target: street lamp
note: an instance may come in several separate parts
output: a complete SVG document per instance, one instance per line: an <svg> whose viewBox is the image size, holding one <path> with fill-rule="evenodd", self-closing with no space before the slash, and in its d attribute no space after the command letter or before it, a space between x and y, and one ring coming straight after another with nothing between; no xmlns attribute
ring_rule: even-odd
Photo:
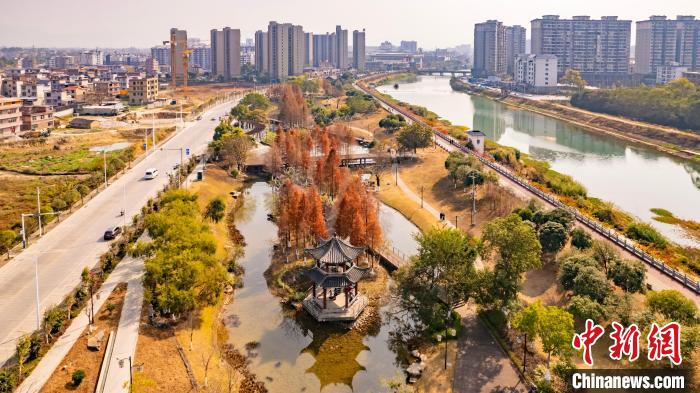
<svg viewBox="0 0 700 393"><path fill-rule="evenodd" d="M130 354L129 356L122 358L117 358L118 362L120 368L123 368L125 359L129 361L129 392L133 391L133 370L136 369L138 373L139 372L143 372L144 364L145 363L135 364L137 365L132 365L132 358Z"/></svg>
<svg viewBox="0 0 700 393"><path fill-rule="evenodd" d="M179 166L177 171L178 177L178 188L181 188L181 173L183 166L183 148L161 148L161 150L170 151L179 151L180 153L180 166Z"/></svg>

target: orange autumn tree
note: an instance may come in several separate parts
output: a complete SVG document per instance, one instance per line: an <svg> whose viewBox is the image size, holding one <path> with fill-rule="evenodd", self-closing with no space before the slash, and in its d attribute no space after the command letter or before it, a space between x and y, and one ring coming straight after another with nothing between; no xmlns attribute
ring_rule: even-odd
<svg viewBox="0 0 700 393"><path fill-rule="evenodd" d="M376 200L361 181L359 177L355 176L349 180L342 193L339 200L335 225L334 229L339 236L345 237L349 237L352 244L358 246L368 246L373 247L378 246L381 242L382 233L377 214L378 205Z"/></svg>
<svg viewBox="0 0 700 393"><path fill-rule="evenodd" d="M314 187L310 187L305 194L306 199L305 206L307 213L305 216L310 234L314 239L326 238L328 235L323 210L322 202L319 194Z"/></svg>

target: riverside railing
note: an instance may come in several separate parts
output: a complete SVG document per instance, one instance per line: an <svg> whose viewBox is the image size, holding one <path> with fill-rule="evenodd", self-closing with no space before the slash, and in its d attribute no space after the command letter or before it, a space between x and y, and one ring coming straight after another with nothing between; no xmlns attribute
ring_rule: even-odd
<svg viewBox="0 0 700 393"><path fill-rule="evenodd" d="M552 195L534 186L501 165L485 158L459 143L452 138L436 130L403 108L399 108L384 99L373 90L356 83L355 87L372 96L385 108L391 108L390 112L397 112L413 121L430 128L433 132L434 136L443 140L461 151L474 156L481 162L488 167L554 206L567 210L580 222L602 236L626 250L647 264L659 270L696 294L700 294L700 282L670 266L637 247L634 242L610 228L605 227L581 213L579 210L565 204Z"/></svg>

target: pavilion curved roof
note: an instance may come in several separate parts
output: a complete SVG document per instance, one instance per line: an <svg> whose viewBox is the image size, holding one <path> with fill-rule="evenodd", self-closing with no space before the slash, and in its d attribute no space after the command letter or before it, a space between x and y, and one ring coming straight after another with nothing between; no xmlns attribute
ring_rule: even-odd
<svg viewBox="0 0 700 393"><path fill-rule="evenodd" d="M366 248L353 246L334 235L315 248L305 249L305 252L312 256L316 260L325 264L341 264L353 261L355 259L364 252Z"/></svg>
<svg viewBox="0 0 700 393"><path fill-rule="evenodd" d="M329 273L316 266L304 272L304 274L312 281L322 287L332 288L333 287L342 287L357 283L359 281L370 271L370 268L362 268L357 266L353 266L345 272L339 273Z"/></svg>

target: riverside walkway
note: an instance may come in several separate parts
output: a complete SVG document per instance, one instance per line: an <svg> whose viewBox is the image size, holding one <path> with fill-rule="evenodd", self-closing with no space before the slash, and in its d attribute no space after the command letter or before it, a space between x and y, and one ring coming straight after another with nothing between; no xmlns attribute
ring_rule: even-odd
<svg viewBox="0 0 700 393"><path fill-rule="evenodd" d="M527 191L531 194L553 206L568 210L582 224L636 257L673 281L688 293L694 295L694 301L698 304L698 295L700 295L700 282L659 260L642 250L631 240L614 230L603 226L587 217L577 210L565 204L552 195L537 188L524 179L518 176L508 169L477 154L452 138L436 130L414 114L387 101L373 89L360 82L353 84L356 88L371 96L380 103L382 107L391 113L404 115L411 123L415 122L432 129L436 142L450 145L455 149L474 156L485 165L496 172L501 176L511 181Z"/></svg>

